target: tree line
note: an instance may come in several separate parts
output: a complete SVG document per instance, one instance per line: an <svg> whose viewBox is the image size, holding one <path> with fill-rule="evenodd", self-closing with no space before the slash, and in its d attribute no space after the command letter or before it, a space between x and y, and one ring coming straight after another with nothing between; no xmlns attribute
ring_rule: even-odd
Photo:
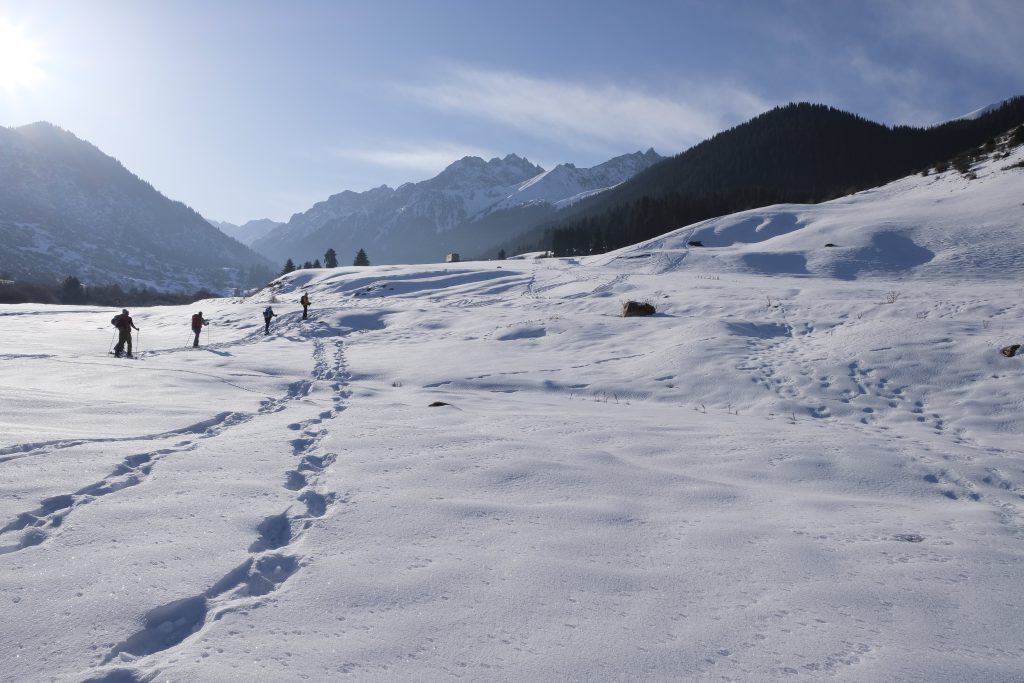
<svg viewBox="0 0 1024 683"><path fill-rule="evenodd" d="M188 304L202 299L215 298L220 296L203 288L192 293L180 293L164 292L147 287L124 288L117 284L85 286L76 276L69 276L59 283L17 282L0 278L0 304L36 303L52 304L91 305L109 307L175 305Z"/></svg>
<svg viewBox="0 0 1024 683"><path fill-rule="evenodd" d="M890 127L823 105L793 104L777 108L720 134L652 167L618 187L579 204L518 239L515 251L550 251L557 256L601 253L640 242L695 222L776 203L818 203L880 185L920 171L959 160L962 167L970 164L969 149L995 145L995 138L1012 130L1012 145L1021 139L1024 120L1024 97L1014 98L996 110L974 120L957 120L928 128Z"/></svg>
<svg viewBox="0 0 1024 683"><path fill-rule="evenodd" d="M304 269L323 268L335 268L339 265L336 252L332 247L325 251L323 265L318 258L312 262L307 260L301 265L296 265L292 259L288 258L280 273L282 275L298 270ZM353 261L353 266L369 266L370 262L364 250L360 247Z"/></svg>

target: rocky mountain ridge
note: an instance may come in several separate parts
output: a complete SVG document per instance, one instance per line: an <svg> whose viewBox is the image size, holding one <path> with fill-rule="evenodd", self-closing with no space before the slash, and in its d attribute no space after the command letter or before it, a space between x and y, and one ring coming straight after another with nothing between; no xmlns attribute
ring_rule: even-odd
<svg viewBox="0 0 1024 683"><path fill-rule="evenodd" d="M458 159L431 180L404 184L394 189L385 185L361 193L346 191L329 197L253 243L253 247L272 260L296 259L300 261L320 257L325 249L332 246L342 257L363 247L372 255L375 263L426 262L440 260L448 250L467 251L498 241L510 231L520 230L547 215L582 198L609 189L663 159L652 149L619 156L595 167L582 169L565 163L549 171L515 154L488 160L470 156Z"/></svg>

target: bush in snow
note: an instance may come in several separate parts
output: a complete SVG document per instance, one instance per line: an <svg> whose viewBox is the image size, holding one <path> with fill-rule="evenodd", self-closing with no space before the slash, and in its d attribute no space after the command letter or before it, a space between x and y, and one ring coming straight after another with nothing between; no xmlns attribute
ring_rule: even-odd
<svg viewBox="0 0 1024 683"><path fill-rule="evenodd" d="M953 162L954 168L960 173L965 175L969 173L971 169L971 159L966 155L960 155Z"/></svg>

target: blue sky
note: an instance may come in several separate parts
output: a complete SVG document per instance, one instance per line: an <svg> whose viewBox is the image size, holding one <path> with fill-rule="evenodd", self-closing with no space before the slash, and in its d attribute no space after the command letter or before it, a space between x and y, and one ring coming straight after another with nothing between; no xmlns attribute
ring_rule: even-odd
<svg viewBox="0 0 1024 683"><path fill-rule="evenodd" d="M236 222L265 217L283 220L334 193L428 179L465 154L487 157L516 153L547 168L564 161L587 167L619 154L649 148L671 155L776 105L792 101L822 102L886 123L927 125L1024 92L1024 0L764 0L535 2L495 3L478 0L267 1L0 0L0 126L48 120L97 145L171 198L185 202L209 218Z"/></svg>

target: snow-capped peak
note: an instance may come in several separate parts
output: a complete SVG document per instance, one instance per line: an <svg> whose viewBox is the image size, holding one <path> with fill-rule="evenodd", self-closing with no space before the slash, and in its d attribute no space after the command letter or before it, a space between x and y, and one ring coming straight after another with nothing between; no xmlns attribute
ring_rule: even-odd
<svg viewBox="0 0 1024 683"><path fill-rule="evenodd" d="M435 178L427 182L432 184L461 183L468 181L484 184L514 184L543 172L543 168L533 164L526 159L513 154L509 154L502 158L495 157L487 161L475 156L467 156L451 164Z"/></svg>
<svg viewBox="0 0 1024 683"><path fill-rule="evenodd" d="M572 164L562 164L549 171L516 154L486 160L477 156L466 156L448 165L440 174L426 181L404 184L395 189L384 186L362 193L346 191L331 196L254 243L257 249L277 260L296 255L319 254L327 244L348 249L356 239L361 247L373 247L377 264L395 259L396 241L406 248L417 243L419 252L427 252L440 234L462 226L469 226L499 210L541 205L559 208L619 184L662 158L653 149L619 156L591 168L578 168ZM406 231L400 240L391 239L396 232ZM322 241L314 246L310 242L318 239Z"/></svg>
<svg viewBox="0 0 1024 683"><path fill-rule="evenodd" d="M936 125L941 125L955 121L964 121L975 120L991 112L999 109L1012 100L1005 98L1004 100L979 108L961 116L937 123Z"/></svg>
<svg viewBox="0 0 1024 683"><path fill-rule="evenodd" d="M615 186L649 167L663 158L651 148L646 152L636 152L622 155L590 168L578 168L572 163L560 164L550 171L540 173L521 184L516 190L489 210L503 209L531 203L547 203L559 209Z"/></svg>

